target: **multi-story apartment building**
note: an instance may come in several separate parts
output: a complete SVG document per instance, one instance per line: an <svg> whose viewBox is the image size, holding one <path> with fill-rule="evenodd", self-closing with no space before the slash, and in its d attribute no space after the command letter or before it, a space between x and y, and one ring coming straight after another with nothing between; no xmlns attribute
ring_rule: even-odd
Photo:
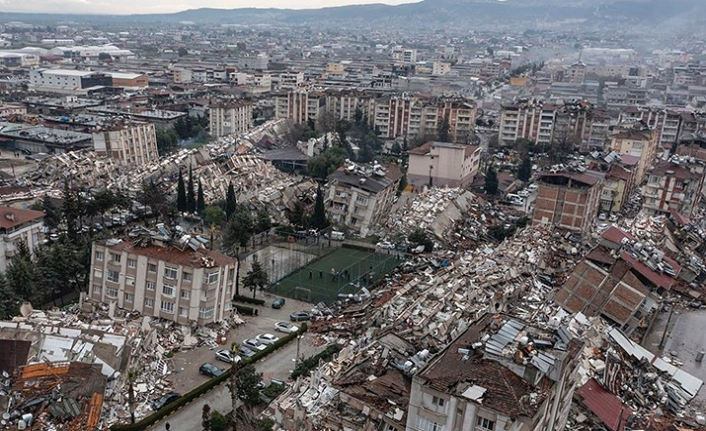
<svg viewBox="0 0 706 431"><path fill-rule="evenodd" d="M691 217L700 202L704 179L704 167L702 161L689 162L688 158L678 157L668 161L664 160L659 161L648 169L646 175L646 181L641 190L643 201L642 209L647 213L655 215L666 214L675 211L686 217Z"/></svg>
<svg viewBox="0 0 706 431"><path fill-rule="evenodd" d="M231 309L231 299L234 293L236 261L232 258L206 249L194 239L184 242L155 237L122 240L112 239L94 242L92 248L90 286L90 299L107 303L114 302L120 308L139 311L143 315L158 317L184 324L195 322L202 325L227 319Z"/></svg>
<svg viewBox="0 0 706 431"><path fill-rule="evenodd" d="M548 172L539 173L537 180L539 184L533 217L533 224L539 224L549 226L557 226L561 228L583 232L588 232L597 214L602 188L604 174L592 171L587 171L583 173L563 172L554 173Z"/></svg>
<svg viewBox="0 0 706 431"><path fill-rule="evenodd" d="M252 127L253 122L252 103L248 101L240 100L236 101L231 101L214 103L209 106L209 134L214 137L220 137L233 134L240 134L248 132Z"/></svg>
<svg viewBox="0 0 706 431"><path fill-rule="evenodd" d="M322 92L316 91L299 90L278 94L276 98L276 117L291 119L298 123L304 123L310 119L316 120L325 112L329 113L336 119L352 120L356 110L360 109L371 125L377 129L384 139L394 139L400 137L435 137L441 125L446 119L449 123L449 137L453 142L464 143L469 141L475 127L476 105L472 100L455 97L425 97L405 93L392 96L377 96L373 93L342 91L330 91Z"/></svg>
<svg viewBox="0 0 706 431"><path fill-rule="evenodd" d="M583 343L560 329L556 332L532 327L517 319L501 314L486 314L473 324L417 374L413 377L406 426L407 431L433 431L450 430L495 431L503 430L522 431L560 431L564 429L572 403L572 397L577 383L578 355Z"/></svg>
<svg viewBox="0 0 706 431"><path fill-rule="evenodd" d="M148 123L127 122L123 124L117 124L103 128L93 133L93 143L95 152L100 155L109 157L124 165L143 165L155 161L159 158L157 144L155 127L154 124Z"/></svg>
<svg viewBox="0 0 706 431"><path fill-rule="evenodd" d="M614 128L610 137L610 149L617 152L622 155L627 155L634 156L639 158L636 168L635 179L635 184L641 184L646 170L652 163L655 159L657 152L657 132L649 127L640 122L634 123L624 123Z"/></svg>
<svg viewBox="0 0 706 431"><path fill-rule="evenodd" d="M641 122L655 130L657 135L657 143L658 147L672 146L677 142L680 132L682 120L682 114L676 111L661 108L640 106L631 106L621 111L619 118L619 123Z"/></svg>
<svg viewBox="0 0 706 431"><path fill-rule="evenodd" d="M329 192L330 212L335 224L345 226L349 229L366 236L371 228L376 226L389 215L397 192L402 174L399 168L393 165L388 166L370 165L360 166L353 164L341 168L329 175Z"/></svg>
<svg viewBox="0 0 706 431"><path fill-rule="evenodd" d="M524 100L517 103L503 106L501 112L499 127L499 141L506 145L510 145L520 138L529 140L541 148L548 149L554 139L568 139L575 142L583 152L593 149L603 149L605 144L610 123L610 117L604 112L595 108L592 104L585 102L573 102L562 104L550 104L535 100L531 101Z"/></svg>
<svg viewBox="0 0 706 431"><path fill-rule="evenodd" d="M439 187L464 187L471 183L478 171L480 164L481 147L476 146L431 141L409 151L409 158L407 176L407 181L414 186L421 187L428 185Z"/></svg>
<svg viewBox="0 0 706 431"><path fill-rule="evenodd" d="M43 239L43 233L42 235L44 213L39 211L17 209L12 207L0 206L0 272L6 272L8 267L17 250L17 246L19 242L24 242L29 249L30 253L34 253L40 245Z"/></svg>
<svg viewBox="0 0 706 431"><path fill-rule="evenodd" d="M623 156L623 163L616 163L610 166L602 186L600 201L600 209L604 212L619 212L623 207L630 193L635 186L635 166L637 159L631 156Z"/></svg>

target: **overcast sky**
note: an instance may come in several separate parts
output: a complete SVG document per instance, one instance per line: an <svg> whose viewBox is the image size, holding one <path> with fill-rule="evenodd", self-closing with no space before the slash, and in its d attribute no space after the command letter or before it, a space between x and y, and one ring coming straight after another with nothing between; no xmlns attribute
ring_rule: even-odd
<svg viewBox="0 0 706 431"><path fill-rule="evenodd" d="M265 8L269 7L297 9L315 8L344 5L377 3L394 4L410 3L418 0L260 0L122 0L118 1L112 0L0 0L0 12L68 13L111 14L135 14L173 12L204 7L223 8L233 8L252 7Z"/></svg>

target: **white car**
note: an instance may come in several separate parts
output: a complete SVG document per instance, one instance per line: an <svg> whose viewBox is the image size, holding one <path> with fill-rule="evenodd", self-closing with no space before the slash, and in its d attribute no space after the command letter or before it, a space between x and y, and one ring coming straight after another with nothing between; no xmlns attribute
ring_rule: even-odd
<svg viewBox="0 0 706 431"><path fill-rule="evenodd" d="M256 338L251 338L253 339L248 339L244 340L243 345L244 346L252 350L256 351L260 351L265 350L267 346L260 341L260 340Z"/></svg>
<svg viewBox="0 0 706 431"><path fill-rule="evenodd" d="M389 250L395 249L395 245L388 241L381 241L376 244L376 247L382 249L391 249Z"/></svg>
<svg viewBox="0 0 706 431"><path fill-rule="evenodd" d="M518 192L517 193L518 196L526 198L529 197L530 193L528 190L522 190Z"/></svg>
<svg viewBox="0 0 706 431"><path fill-rule="evenodd" d="M538 186L535 184L531 184L526 188L531 192L533 192L538 190Z"/></svg>
<svg viewBox="0 0 706 431"><path fill-rule="evenodd" d="M298 331L299 329L298 327L288 322L277 322L274 326L276 331L287 333L293 333Z"/></svg>
<svg viewBox="0 0 706 431"><path fill-rule="evenodd" d="M238 363L241 361L241 357L237 355L233 355L230 351L223 349L225 350L220 350L216 352L216 359L227 363Z"/></svg>
<svg viewBox="0 0 706 431"><path fill-rule="evenodd" d="M265 345L269 345L273 344L279 340L279 338L272 334L267 333L265 334L261 334L257 336L257 340L263 344Z"/></svg>

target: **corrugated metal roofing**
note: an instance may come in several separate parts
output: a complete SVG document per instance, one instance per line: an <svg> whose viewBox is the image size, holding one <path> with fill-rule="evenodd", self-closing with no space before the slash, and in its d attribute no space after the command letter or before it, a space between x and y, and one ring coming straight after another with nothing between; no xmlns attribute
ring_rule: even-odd
<svg viewBox="0 0 706 431"><path fill-rule="evenodd" d="M584 405L592 412L612 431L623 431L626 422L632 413L632 410L623 404L622 401L602 387L596 380L592 378L576 392L583 400Z"/></svg>

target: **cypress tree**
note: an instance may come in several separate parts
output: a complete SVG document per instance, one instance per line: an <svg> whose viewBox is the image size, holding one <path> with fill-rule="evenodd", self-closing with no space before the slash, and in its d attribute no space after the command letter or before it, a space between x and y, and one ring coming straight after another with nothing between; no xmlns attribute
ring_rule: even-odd
<svg viewBox="0 0 706 431"><path fill-rule="evenodd" d="M177 192L177 208L179 212L185 212L187 209L187 201L186 190L182 173L181 169L179 172Z"/></svg>
<svg viewBox="0 0 706 431"><path fill-rule="evenodd" d="M230 220L236 210L237 205L236 196L233 184L230 182L227 191L225 207L226 216L226 220Z"/></svg>
<svg viewBox="0 0 706 431"><path fill-rule="evenodd" d="M187 194L187 208L188 212L192 213L196 211L196 199L193 178L193 172L191 166L189 172L189 176Z"/></svg>
<svg viewBox="0 0 706 431"><path fill-rule="evenodd" d="M205 209L205 203L202 185L200 178L198 182L197 203L197 210L199 214L199 215L203 216Z"/></svg>

